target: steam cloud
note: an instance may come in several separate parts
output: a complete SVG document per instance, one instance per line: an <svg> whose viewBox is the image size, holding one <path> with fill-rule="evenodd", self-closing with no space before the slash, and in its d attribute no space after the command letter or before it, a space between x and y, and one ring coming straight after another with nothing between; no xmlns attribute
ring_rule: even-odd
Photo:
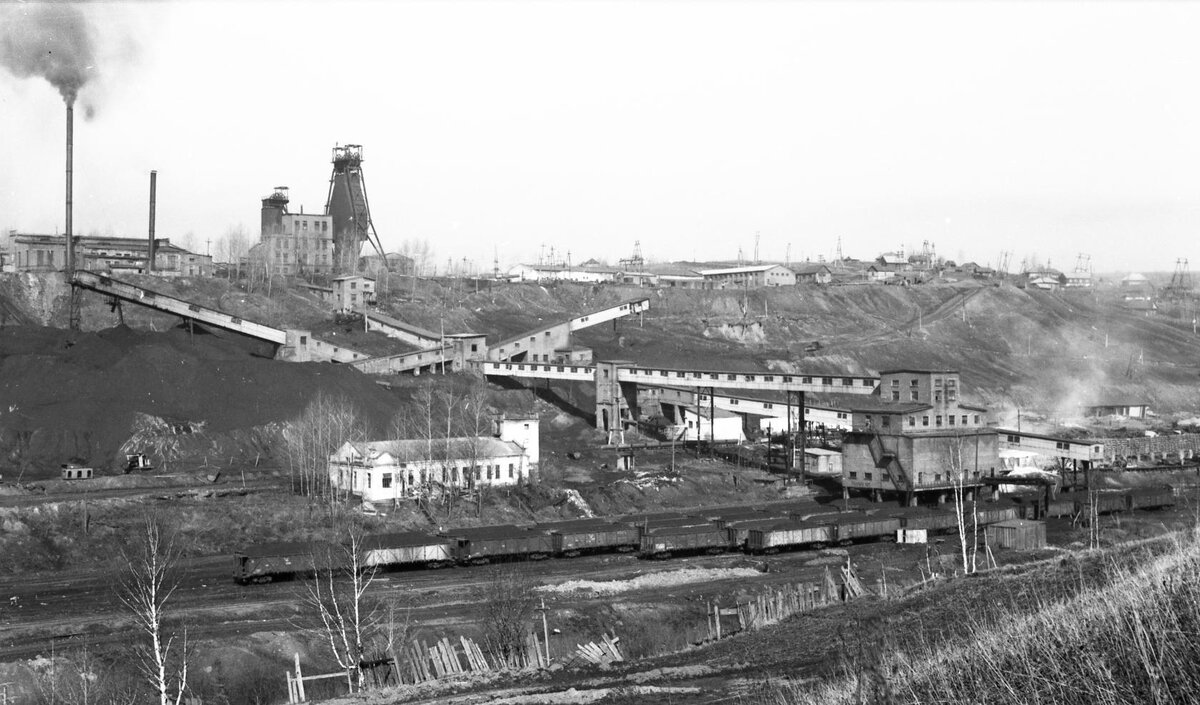
<svg viewBox="0 0 1200 705"><path fill-rule="evenodd" d="M74 103L79 91L89 81L94 63L94 44L88 21L76 6L66 3L40 4L24 4L5 13L0 24L0 63L14 75L21 78L42 77L55 86L68 104Z"/></svg>

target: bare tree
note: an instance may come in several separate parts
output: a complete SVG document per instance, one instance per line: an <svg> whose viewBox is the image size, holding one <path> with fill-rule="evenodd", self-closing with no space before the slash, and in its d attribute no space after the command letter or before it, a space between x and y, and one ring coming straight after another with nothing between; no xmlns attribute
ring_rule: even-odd
<svg viewBox="0 0 1200 705"><path fill-rule="evenodd" d="M482 628L484 644L496 661L512 667L519 667L528 635L530 634L537 603L531 582L527 575L507 566L496 566L492 571L488 584Z"/></svg>
<svg viewBox="0 0 1200 705"><path fill-rule="evenodd" d="M128 569L121 582L120 600L131 613L138 630L148 642L135 647L139 667L145 680L157 695L160 705L180 705L186 689L188 662L186 629L178 643L174 634L164 630L166 607L178 584L175 573L180 554L176 545L157 517L148 517L145 521L140 542L135 552L124 556Z"/></svg>
<svg viewBox="0 0 1200 705"><path fill-rule="evenodd" d="M978 539L978 518L975 502L975 493L972 491L971 504L969 512L972 534L969 552L968 545L967 520L968 514L966 502L968 471L964 458L965 438L959 433L945 439L944 446L945 468L951 481L957 521L962 563L964 573L973 573L976 569L976 558Z"/></svg>
<svg viewBox="0 0 1200 705"><path fill-rule="evenodd" d="M365 440L367 433L367 427L357 407L347 398L318 393L300 416L287 424L284 431L285 448L294 491L310 497L327 499L331 503L349 494L349 487L339 491L333 486L329 472L331 455L345 443Z"/></svg>
<svg viewBox="0 0 1200 705"><path fill-rule="evenodd" d="M340 667L346 672L347 684L351 692L362 689L365 683L362 665L366 658L369 646L380 636L381 618L378 604L368 599L367 592L376 578L376 568L368 562L367 540L362 520L349 513L338 516L337 543L328 545L324 554L313 556L316 577L304 584L304 601L317 618L316 628Z"/></svg>

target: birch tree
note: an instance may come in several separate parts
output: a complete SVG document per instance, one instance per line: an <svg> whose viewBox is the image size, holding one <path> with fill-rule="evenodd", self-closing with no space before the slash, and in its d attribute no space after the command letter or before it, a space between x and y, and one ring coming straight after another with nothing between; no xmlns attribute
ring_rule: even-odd
<svg viewBox="0 0 1200 705"><path fill-rule="evenodd" d="M356 406L344 397L318 393L299 417L289 422L284 431L285 450L288 460L293 490L300 494L316 498L326 498L331 503L349 494L349 487L339 493L332 485L329 470L330 457L343 443L362 441L367 437L367 426Z"/></svg>
<svg viewBox="0 0 1200 705"><path fill-rule="evenodd" d="M135 647L138 667L145 681L156 694L160 705L180 705L186 690L188 667L187 637L185 628L181 637L163 628L167 606L178 585L176 570L180 555L174 541L156 517L150 517L145 520L140 543L133 552L123 555L128 568L121 581L120 600L133 617L137 629L145 640Z"/></svg>
<svg viewBox="0 0 1200 705"><path fill-rule="evenodd" d="M978 541L978 516L976 510L975 493L972 493L970 513L971 533L970 551L968 547L966 490L968 471L964 458L965 438L960 434L956 434L944 441L944 463L952 484L952 492L955 504L955 513L957 520L962 563L964 573L973 573L976 569L976 557Z"/></svg>
<svg viewBox="0 0 1200 705"><path fill-rule="evenodd" d="M303 599L316 619L316 630L345 674L350 692L361 690L365 683L362 665L381 622L378 605L368 599L367 593L376 577L376 567L368 564L365 528L361 519L346 514L339 517L338 543L327 545L323 552L313 556L316 578L304 583Z"/></svg>

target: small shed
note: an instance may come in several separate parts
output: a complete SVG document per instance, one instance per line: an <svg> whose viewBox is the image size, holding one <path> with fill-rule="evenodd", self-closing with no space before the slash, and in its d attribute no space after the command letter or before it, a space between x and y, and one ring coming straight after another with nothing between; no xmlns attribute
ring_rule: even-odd
<svg viewBox="0 0 1200 705"><path fill-rule="evenodd" d="M61 478L65 480L87 479L91 479L94 473L94 469L90 467L85 467L73 464L63 464L61 467Z"/></svg>
<svg viewBox="0 0 1200 705"><path fill-rule="evenodd" d="M986 528L987 539L990 544L1000 549L1033 550L1045 548L1046 544L1046 527L1044 522L1018 519L1013 519L996 523Z"/></svg>
<svg viewBox="0 0 1200 705"><path fill-rule="evenodd" d="M842 474L842 454L838 451L816 448L807 448L802 450L805 474L815 477L833 477L840 478ZM799 467L801 449L796 449L795 467Z"/></svg>

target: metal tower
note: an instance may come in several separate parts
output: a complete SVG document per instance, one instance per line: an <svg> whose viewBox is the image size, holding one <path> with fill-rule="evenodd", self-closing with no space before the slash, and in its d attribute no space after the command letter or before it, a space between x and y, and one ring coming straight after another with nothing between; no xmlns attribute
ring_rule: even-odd
<svg viewBox="0 0 1200 705"><path fill-rule="evenodd" d="M325 210L325 214L332 217L334 254L334 271L341 273L356 272L363 242L370 242L387 266L386 257L370 216L369 206L362 167L362 145L334 146L332 153L332 172Z"/></svg>
<svg viewBox="0 0 1200 705"><path fill-rule="evenodd" d="M1168 300L1184 300L1190 297L1192 293L1192 283L1189 268L1189 264L1186 258L1177 259L1175 270L1170 283L1164 291L1164 298Z"/></svg>

